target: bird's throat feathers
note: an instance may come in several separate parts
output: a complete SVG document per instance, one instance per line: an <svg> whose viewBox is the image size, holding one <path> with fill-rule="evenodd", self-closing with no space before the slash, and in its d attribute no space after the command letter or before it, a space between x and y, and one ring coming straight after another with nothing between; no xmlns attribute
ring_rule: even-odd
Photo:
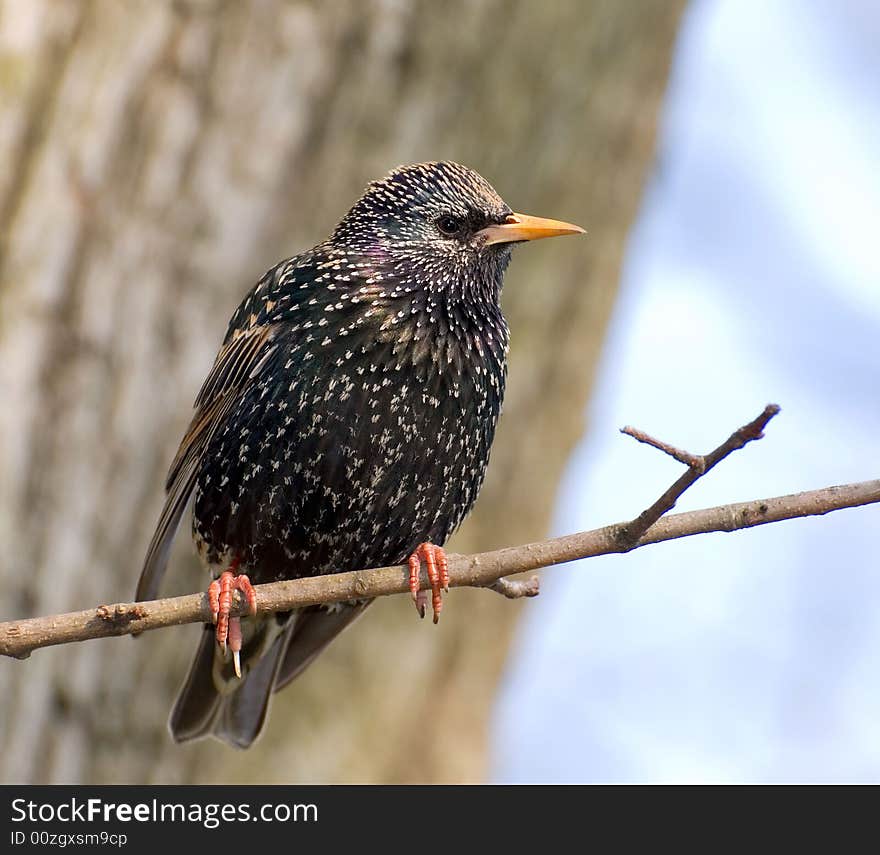
<svg viewBox="0 0 880 855"><path fill-rule="evenodd" d="M430 257L398 247L392 250L377 244L365 252L358 274L351 282L350 301L360 307L364 324L360 338L367 350L373 345L385 349L390 346L390 355L396 360L442 372L448 367L459 372L488 359L494 371L503 372L508 348L509 332L499 304L503 277L510 256L509 252L494 253L479 267L479 275L475 277L473 261L459 270L446 263L439 269Z"/></svg>

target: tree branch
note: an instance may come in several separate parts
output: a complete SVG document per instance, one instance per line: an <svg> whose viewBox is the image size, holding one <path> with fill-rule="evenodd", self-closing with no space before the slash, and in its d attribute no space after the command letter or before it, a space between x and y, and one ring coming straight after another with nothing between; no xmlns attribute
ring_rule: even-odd
<svg viewBox="0 0 880 855"><path fill-rule="evenodd" d="M729 532L794 518L818 515L841 509L880 502L880 480L836 486L797 494L732 504L660 518L689 486L731 452L760 437L767 423L779 410L772 404L754 421L734 432L723 445L704 457L689 455L684 460L690 469L648 509L632 521L553 539L469 556L449 555L450 585L488 587L508 597L534 596L538 591L537 580L506 580L504 576L600 555L626 552L646 545L709 532ZM37 648L96 638L129 634L186 623L211 621L211 615L206 593L138 603L119 603L67 614L0 623L0 654L24 659ZM255 586L259 613L283 611L302 606L370 598L408 592L408 570L403 565L312 577ZM676 457L687 454L631 428L627 433ZM241 615L245 610L237 596L232 611ZM423 576L422 588L429 587Z"/></svg>
<svg viewBox="0 0 880 855"><path fill-rule="evenodd" d="M762 438L764 430L771 419L781 411L777 404L768 404L759 416L747 424L734 431L727 440L707 455L694 455L676 448L634 428L624 427L621 431L668 454L689 467L687 471L654 503L626 526L621 527L618 534L620 545L626 549L633 549L645 533L661 516L673 508L682 494L699 479L734 451L741 449L751 441Z"/></svg>

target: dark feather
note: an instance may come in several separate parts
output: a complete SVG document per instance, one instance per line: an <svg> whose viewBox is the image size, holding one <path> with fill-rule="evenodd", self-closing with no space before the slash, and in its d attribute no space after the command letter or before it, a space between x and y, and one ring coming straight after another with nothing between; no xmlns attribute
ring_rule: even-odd
<svg viewBox="0 0 880 855"><path fill-rule="evenodd" d="M205 625L200 642L183 685L179 692L168 725L175 742L182 742L201 737L209 733L220 702L220 695L214 684L212 673L212 667L217 646L212 625Z"/></svg>
<svg viewBox="0 0 880 855"><path fill-rule="evenodd" d="M203 455L212 437L237 399L241 390L257 373L275 349L268 345L274 335L275 327L252 327L231 339L220 351L196 401L196 412L172 462L166 481L166 502L148 549L136 591L136 601L156 599L166 569L172 544L181 519L196 483Z"/></svg>
<svg viewBox="0 0 880 855"><path fill-rule="evenodd" d="M274 684L274 691L280 691L302 673L321 652L331 643L333 639L362 614L373 601L368 601L355 604L343 604L332 610L319 606L299 610L292 632L292 636Z"/></svg>
<svg viewBox="0 0 880 855"><path fill-rule="evenodd" d="M247 657L252 664L249 673L239 684L230 687L231 693L223 697L212 731L214 736L235 747L243 749L248 748L260 733L267 717L272 690L290 635L289 629L285 629L274 641L268 649L256 657Z"/></svg>
<svg viewBox="0 0 880 855"><path fill-rule="evenodd" d="M208 624L187 676L179 693L169 721L169 728L175 741L182 742L213 734L234 747L246 748L253 742L264 724L276 674L288 645L294 623L287 614L269 616L245 624L246 638L242 651L243 675L241 680L235 675L229 658L223 656L214 639L213 627Z"/></svg>
<svg viewBox="0 0 880 855"><path fill-rule="evenodd" d="M196 413L169 472L167 502L149 550L138 590L138 599L157 593L173 536L189 498L193 495L193 531L203 563L216 575L233 562L256 583L401 563L425 540L442 546L472 507L483 481L504 393L509 332L499 302L511 245L487 237L510 224L511 210L482 176L455 163L433 162L402 167L369 186L326 241L271 268L244 299L230 321L221 351L195 402ZM206 633L172 716L171 727L176 740L211 734L241 748L251 744L265 721L270 695L298 676L370 603L364 602L329 608L317 605L279 616L243 620L242 679L238 681Z"/></svg>

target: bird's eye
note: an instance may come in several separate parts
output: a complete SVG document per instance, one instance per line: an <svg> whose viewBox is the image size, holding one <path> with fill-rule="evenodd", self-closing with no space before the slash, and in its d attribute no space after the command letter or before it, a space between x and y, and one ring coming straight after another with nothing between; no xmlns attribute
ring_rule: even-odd
<svg viewBox="0 0 880 855"><path fill-rule="evenodd" d="M457 217L450 215L443 215L435 222L438 228L444 235L451 236L458 234L462 228L462 221Z"/></svg>

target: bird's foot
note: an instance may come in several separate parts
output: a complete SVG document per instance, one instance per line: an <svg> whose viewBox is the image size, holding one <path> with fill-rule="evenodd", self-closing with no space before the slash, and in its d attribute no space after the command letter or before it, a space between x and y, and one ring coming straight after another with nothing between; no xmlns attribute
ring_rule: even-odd
<svg viewBox="0 0 880 855"><path fill-rule="evenodd" d="M246 599L252 616L256 614L256 594L247 575L242 574L238 575L233 571L239 566L236 560L230 570L224 571L219 578L213 581L209 587L208 594L213 621L216 626L216 639L225 657L228 648L232 653L236 676L241 677L240 656L242 637L240 617L230 615L234 591L239 590Z"/></svg>
<svg viewBox="0 0 880 855"><path fill-rule="evenodd" d="M430 543L426 542L419 545L408 559L409 573L409 585L415 605L421 617L425 618L427 601L427 591L420 591L420 568L421 560L425 561L432 594L433 621L435 625L439 620L439 615L443 604L441 590L449 590L449 573L447 557L443 548Z"/></svg>

